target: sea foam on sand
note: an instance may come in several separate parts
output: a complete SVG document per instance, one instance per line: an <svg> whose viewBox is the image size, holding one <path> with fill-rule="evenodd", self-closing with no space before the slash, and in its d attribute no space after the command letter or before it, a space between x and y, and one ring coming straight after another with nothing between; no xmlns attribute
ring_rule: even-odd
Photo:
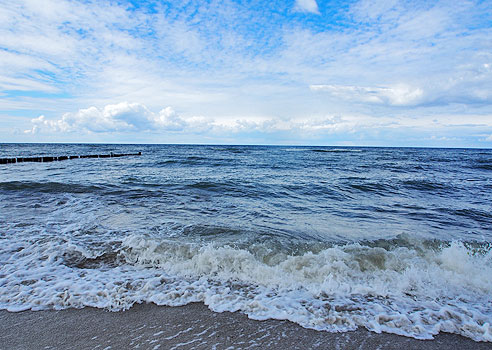
<svg viewBox="0 0 492 350"><path fill-rule="evenodd" d="M100 309L86 308L80 310L70 309L59 311L45 311L14 313L0 311L0 348L12 350L20 349L24 350L49 348L64 349L166 349L279 349L283 350L298 349L336 349L343 350L362 349L367 350L404 348L418 350L434 350L467 349L481 350L490 349L490 343L478 342L454 334L441 334L436 336L436 340L426 341L389 334L378 334L362 329L351 332L337 333L321 332L301 327L291 322L274 320L258 321L252 320L239 313L213 313L202 304L194 303L181 307L160 307L153 304L136 305L124 312L109 312Z"/></svg>

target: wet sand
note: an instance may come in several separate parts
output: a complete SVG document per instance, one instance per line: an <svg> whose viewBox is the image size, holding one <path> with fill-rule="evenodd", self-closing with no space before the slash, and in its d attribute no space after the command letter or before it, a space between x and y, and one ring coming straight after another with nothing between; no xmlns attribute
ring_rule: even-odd
<svg viewBox="0 0 492 350"><path fill-rule="evenodd" d="M476 342L460 336L451 334L440 334L433 340L422 341L390 334L378 334L362 329L353 332L341 333L320 332L303 328L290 322L277 320L255 321L240 313L214 313L202 304L192 304L181 307L165 307L152 304L141 304L123 312L110 312L105 310L89 308L58 311L26 311L18 313L0 311L0 349L10 350L17 349L186 349L337 349L362 349L366 350L379 349L443 349L492 349L492 343Z"/></svg>

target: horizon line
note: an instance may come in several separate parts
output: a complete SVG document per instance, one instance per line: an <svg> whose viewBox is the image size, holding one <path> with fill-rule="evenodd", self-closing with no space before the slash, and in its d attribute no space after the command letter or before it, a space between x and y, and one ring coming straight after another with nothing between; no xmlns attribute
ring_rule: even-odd
<svg viewBox="0 0 492 350"><path fill-rule="evenodd" d="M17 144L22 145L39 145L43 144L50 145L58 145L62 144L67 145L125 145L160 146L212 146L247 147L327 147L331 148L335 147L346 148L396 148L419 149L462 149L485 150L492 150L492 147L456 147L448 146L450 147L443 146L439 147L433 146L393 146L371 145L323 145L307 144L303 145L287 144L229 144L225 143L221 144L215 143L137 143L132 142L128 143L123 142L119 143L87 142L0 142L0 145L13 145Z"/></svg>

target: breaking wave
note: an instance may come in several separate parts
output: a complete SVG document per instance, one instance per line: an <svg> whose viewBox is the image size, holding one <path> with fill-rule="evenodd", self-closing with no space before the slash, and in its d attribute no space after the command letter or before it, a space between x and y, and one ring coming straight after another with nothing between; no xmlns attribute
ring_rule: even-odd
<svg viewBox="0 0 492 350"><path fill-rule="evenodd" d="M151 302L161 305L182 305L192 302L203 302L215 311L240 311L255 319L285 319L313 329L340 332L363 327L376 332L383 331L427 340L439 332L455 333L480 341L492 341L492 279L492 254L490 244L465 244L460 242L415 244L407 239L328 246L306 245L291 247L289 255L273 243L246 244L242 246L190 243L132 235L122 241L85 247L66 240L48 240L34 244L18 242L9 247L9 252L2 255L3 273L0 277L0 307L12 311L91 306L113 310L124 310L136 303Z"/></svg>

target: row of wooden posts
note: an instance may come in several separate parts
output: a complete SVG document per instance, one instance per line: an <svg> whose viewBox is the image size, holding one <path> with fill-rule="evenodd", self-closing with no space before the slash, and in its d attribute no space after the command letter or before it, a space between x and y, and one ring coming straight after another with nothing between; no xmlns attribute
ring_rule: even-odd
<svg viewBox="0 0 492 350"><path fill-rule="evenodd" d="M0 158L0 164L8 164L26 162L47 162L60 161L72 159L87 158L108 158L130 156L137 156L141 155L141 151L137 153L129 154L114 154L114 153L99 155L87 155L55 156L28 157L4 158Z"/></svg>

